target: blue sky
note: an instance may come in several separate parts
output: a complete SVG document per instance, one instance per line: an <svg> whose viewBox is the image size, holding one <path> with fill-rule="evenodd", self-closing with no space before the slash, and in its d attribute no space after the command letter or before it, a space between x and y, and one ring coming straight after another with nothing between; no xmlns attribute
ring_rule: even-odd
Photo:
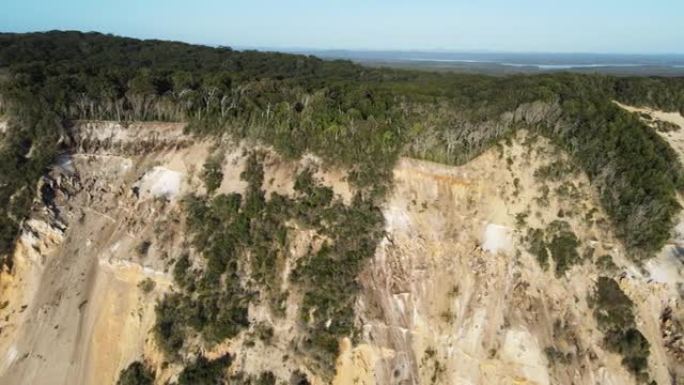
<svg viewBox="0 0 684 385"><path fill-rule="evenodd" d="M249 1L213 0L3 0L0 15L0 31L18 32L57 29L93 30L135 37L181 40L196 43L229 45L236 47L363 49L434 50L439 49L469 51L647 53L684 53L684 0L430 0L416 1L394 0L253 0Z"/></svg>

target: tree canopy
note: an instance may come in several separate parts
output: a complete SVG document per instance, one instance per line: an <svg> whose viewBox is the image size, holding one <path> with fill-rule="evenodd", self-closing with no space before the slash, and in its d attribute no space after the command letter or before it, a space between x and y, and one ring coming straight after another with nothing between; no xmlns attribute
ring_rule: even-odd
<svg viewBox="0 0 684 385"><path fill-rule="evenodd" d="M600 75L556 74L499 77L364 67L347 61L325 61L314 57L270 52L244 51L157 40L139 40L95 33L53 32L22 34L0 34L0 111L11 119L5 145L0 150L0 202L0 255L8 253L35 192L36 181L60 151L68 151L64 126L70 121L82 119L185 121L190 131L199 135L232 135L239 139L259 140L273 146L284 155L293 158L309 151L350 170L350 180L369 194L381 198L390 182L390 171L399 155L404 154L454 164L466 162L517 128L527 128L548 136L574 156L600 192L601 199L620 236L634 253L647 255L663 246L679 207L674 195L682 186L682 168L673 150L640 120L612 104L612 100L684 113L684 78L620 78Z"/></svg>

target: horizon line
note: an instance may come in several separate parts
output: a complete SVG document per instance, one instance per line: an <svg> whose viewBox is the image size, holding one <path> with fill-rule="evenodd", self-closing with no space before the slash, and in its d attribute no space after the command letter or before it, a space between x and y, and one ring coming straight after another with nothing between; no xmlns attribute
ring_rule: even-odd
<svg viewBox="0 0 684 385"><path fill-rule="evenodd" d="M290 45L285 46L269 45L234 44L201 42L197 41L157 37L127 35L111 32L106 32L95 30L59 29L51 29L27 31L0 31L0 33L19 34L61 32L98 33L105 35L142 40L154 40L172 42L177 42L194 45L201 45L215 48L226 47L237 50L251 50L271 52L294 53L317 52L360 52L371 53L392 52L415 53L449 53L472 54L539 54L562 55L613 55L636 56L684 56L684 52L629 52L625 51L607 52L575 50L577 51L546 51L524 50L503 50L482 48L478 49L450 48L415 48L373 48L367 47L363 48L321 47Z"/></svg>

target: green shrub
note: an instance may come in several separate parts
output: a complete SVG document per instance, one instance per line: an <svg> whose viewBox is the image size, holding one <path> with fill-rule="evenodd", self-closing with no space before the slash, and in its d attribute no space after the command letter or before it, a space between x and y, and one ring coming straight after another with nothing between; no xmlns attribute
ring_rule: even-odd
<svg viewBox="0 0 684 385"><path fill-rule="evenodd" d="M579 243L575 235L570 229L566 222L562 222L562 225L553 232L553 236L548 246L552 257L555 263L555 272L556 276L560 277L572 266L582 261L577 250ZM553 231L554 223L559 221L553 221L555 222L550 224L549 229Z"/></svg>
<svg viewBox="0 0 684 385"><path fill-rule="evenodd" d="M581 258L577 250L579 243L569 224L565 221L557 220L550 223L545 231L541 229L532 229L528 230L527 239L529 244L528 251L535 256L541 267L545 269L549 267L549 257L552 257L555 264L555 275L558 277L562 276L570 267L580 262Z"/></svg>
<svg viewBox="0 0 684 385"><path fill-rule="evenodd" d="M179 375L178 380L178 385L218 385L227 384L226 378L226 371L233 361L231 355L225 355L212 361L200 354L193 362L187 365Z"/></svg>
<svg viewBox="0 0 684 385"><path fill-rule="evenodd" d="M292 273L292 283L298 286L304 297L300 310L303 331L307 336L304 346L327 373L331 373L341 337L355 335L354 304L358 290L357 277L364 264L373 254L382 234L382 215L378 207L358 194L349 206L334 198L331 188L320 185L314 178L312 169L305 169L295 178L295 198L273 194L267 201L262 187L264 171L261 162L263 155L253 152L248 154L246 166L240 177L248 183L244 198L237 194L221 194L212 198L189 196L184 201L188 227L194 247L206 258L206 266L193 277L188 276L189 259L182 255L174 268L174 274L182 289L182 293L167 296L157 307L157 335L164 350L171 355L183 345L182 341L190 330L198 331L205 341L215 343L233 337L248 327L247 306L255 297L241 285L240 272L249 271L251 278L271 305L275 315L282 314L282 304L287 294L281 292L281 261L289 256L287 223L294 221L301 227L312 229L329 240L321 250L302 257ZM307 319L312 311L315 315L315 323ZM196 288L191 291L193 281L197 281Z"/></svg>
<svg viewBox="0 0 684 385"><path fill-rule="evenodd" d="M529 229L528 232L528 238L529 246L528 251L537 258L538 263L543 269L547 269L549 264L549 256L546 244L544 238L544 231L540 229Z"/></svg>
<svg viewBox="0 0 684 385"><path fill-rule="evenodd" d="M149 293L155 289L156 283L156 282L149 277L139 282L138 287L145 293Z"/></svg>
<svg viewBox="0 0 684 385"><path fill-rule="evenodd" d="M157 305L155 309L156 317L154 331L157 343L162 351L169 357L176 357L184 345L188 321L187 306L188 299L179 294L167 294Z"/></svg>
<svg viewBox="0 0 684 385"><path fill-rule="evenodd" d="M534 172L534 177L544 181L548 180L555 181L560 181L564 177L575 174L577 170L570 162L561 160L556 160L548 164L540 167Z"/></svg>
<svg viewBox="0 0 684 385"><path fill-rule="evenodd" d="M617 266L613 261L612 257L609 255L603 255L599 257L598 257L596 261L596 266L600 268L603 272L613 273L618 270Z"/></svg>
<svg viewBox="0 0 684 385"><path fill-rule="evenodd" d="M274 385L276 384L276 380L275 376L272 372L268 371L270 372L262 372L257 380L255 385Z"/></svg>
<svg viewBox="0 0 684 385"><path fill-rule="evenodd" d="M147 256L147 255L152 244L149 240L144 240L137 245L135 249L137 256L141 258Z"/></svg>
<svg viewBox="0 0 684 385"><path fill-rule="evenodd" d="M117 381L117 385L153 385L155 378L154 374L142 363L137 361L130 364L126 369L122 370Z"/></svg>
<svg viewBox="0 0 684 385"><path fill-rule="evenodd" d="M189 270L191 266L189 258L189 254L185 253L176 262L173 269L173 274L174 280L179 286L183 287L188 285L190 276L189 274Z"/></svg>
<svg viewBox="0 0 684 385"><path fill-rule="evenodd" d="M639 379L645 381L648 377L647 371L648 367L648 357L650 353L650 344L636 327L635 318L633 312L633 302L624 294L615 280L607 277L599 277L594 297L594 314L600 330L604 332L604 343L607 349L623 355L622 364Z"/></svg>
<svg viewBox="0 0 684 385"><path fill-rule="evenodd" d="M572 359L572 353L564 353L554 347L550 346L544 349L545 356L550 365L555 365L556 363L563 364L569 364Z"/></svg>
<svg viewBox="0 0 684 385"><path fill-rule="evenodd" d="M213 193L217 189L219 188L223 179L222 165L223 163L224 157L222 153L218 153L208 157L204 163L202 172L201 177L205 184L206 189L209 194Z"/></svg>
<svg viewBox="0 0 684 385"><path fill-rule="evenodd" d="M596 288L595 299L596 307L594 313L600 329L605 331L615 329L627 328L635 326L633 311L633 303L623 292L616 281L607 277L599 277Z"/></svg>

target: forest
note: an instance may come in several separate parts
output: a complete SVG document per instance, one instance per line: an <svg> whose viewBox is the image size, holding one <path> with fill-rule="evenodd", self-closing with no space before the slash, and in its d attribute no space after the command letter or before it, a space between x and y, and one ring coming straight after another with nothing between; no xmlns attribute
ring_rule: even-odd
<svg viewBox="0 0 684 385"><path fill-rule="evenodd" d="M634 78L570 74L498 77L363 67L347 61L325 61L315 57L192 45L177 42L131 39L96 33L54 32L25 34L0 34L0 112L10 117L10 129L0 155L0 200L4 203L0 217L0 256L8 253L35 192L35 182L59 152L68 150L68 135L65 128L69 121L83 119L129 121L138 120L187 121L189 130L198 135L231 135L237 138L257 140L273 146L285 156L295 158L308 151L350 170L350 179L370 195L381 199L390 184L390 169L401 154L453 164L469 160L512 131L522 127L538 131L569 151L591 178L618 233L638 259L651 254L664 244L679 208L674 193L683 187L682 168L672 149L640 120L616 107L612 101L684 113L684 78ZM533 121L504 117L536 102L557 108L558 113L549 113Z"/></svg>

